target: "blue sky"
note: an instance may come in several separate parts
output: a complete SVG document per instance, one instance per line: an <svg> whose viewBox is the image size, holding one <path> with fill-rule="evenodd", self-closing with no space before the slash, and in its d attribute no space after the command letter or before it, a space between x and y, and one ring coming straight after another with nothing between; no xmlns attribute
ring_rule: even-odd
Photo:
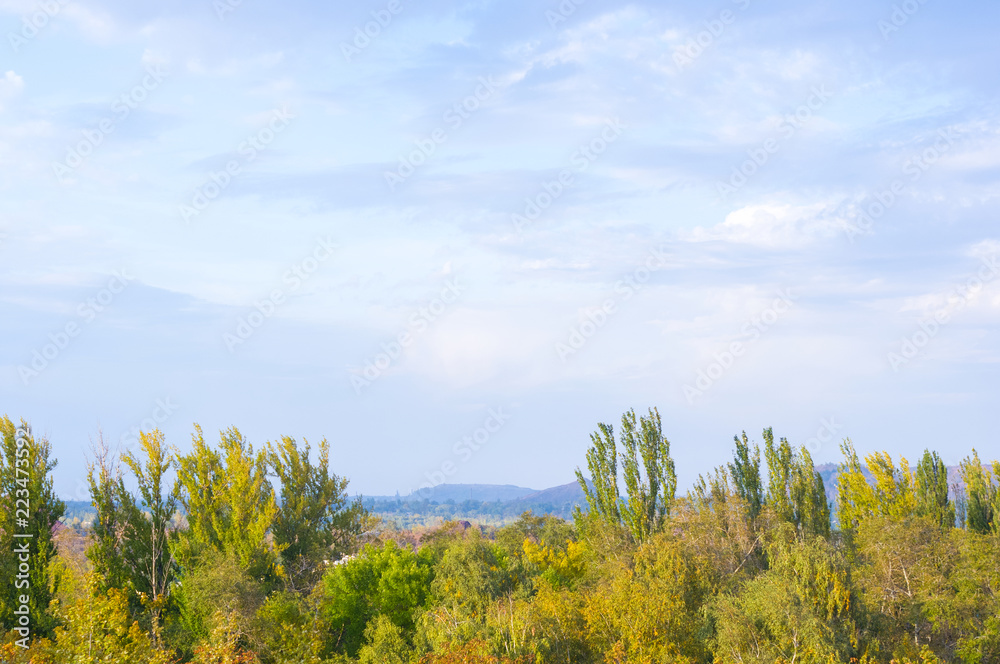
<svg viewBox="0 0 1000 664"><path fill-rule="evenodd" d="M346 3L181 0L170 2L0 0L0 352L0 404L50 438L58 458L57 492L80 499L87 452L97 433L127 447L137 427L158 424L177 447L187 447L195 421L209 433L236 424L255 444L284 435L332 442L334 468L364 494L404 493L432 481L508 483L541 488L570 481L598 421L617 421L625 409L658 406L684 483L730 457L732 435L745 428L758 441L763 426L811 449L819 463L839 460L838 440L849 435L860 450L884 449L913 458L930 446L954 464L974 446L990 460L1000 455L992 425L998 393L1000 146L995 2L789 2L643 3L370 1Z"/></svg>

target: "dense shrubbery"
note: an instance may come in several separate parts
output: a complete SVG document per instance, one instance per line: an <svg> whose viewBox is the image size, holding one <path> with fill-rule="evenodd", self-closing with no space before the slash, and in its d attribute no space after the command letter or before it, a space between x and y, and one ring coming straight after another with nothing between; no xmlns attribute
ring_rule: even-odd
<svg viewBox="0 0 1000 664"><path fill-rule="evenodd" d="M946 470L937 455L927 452L915 469L880 452L861 460L846 440L833 516L809 454L764 431L764 458L745 435L737 439L734 460L702 478L686 496L676 496L676 475L656 411L640 418L628 412L619 431L602 424L587 455L589 473L578 473L590 506L572 521L527 514L501 529L454 523L420 534L379 527L360 505L346 501L346 481L331 474L325 440L316 458L290 437L256 450L235 428L222 433L218 446L207 445L199 429L189 454L168 449L157 431L141 436L141 455L118 460L99 452L89 474L96 518L90 531L54 527L62 507L51 491L48 443L29 438L19 458L14 423L4 418L0 497L8 508L16 497L16 459L28 458L34 510L30 525L42 547L34 550L32 594L50 604L34 607L30 649L16 646L14 589L6 577L0 586L0 623L8 637L0 647L0 662L105 662L477 664L548 662L611 664L664 662L702 664L1000 662L1000 463L986 468L975 453L962 464L963 486L949 491ZM5 513L0 524L5 571L10 571L13 523ZM162 478L176 468L177 484L169 490Z"/></svg>

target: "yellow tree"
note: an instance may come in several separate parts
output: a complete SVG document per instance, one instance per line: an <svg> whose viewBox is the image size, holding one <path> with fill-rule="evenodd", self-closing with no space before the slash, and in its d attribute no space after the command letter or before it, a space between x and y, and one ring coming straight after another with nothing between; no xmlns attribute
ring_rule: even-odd
<svg viewBox="0 0 1000 664"><path fill-rule="evenodd" d="M131 615L125 593L115 587L102 592L103 583L99 578L92 576L87 580L90 592L65 607L54 601L55 611L63 625L55 629L54 644L51 650L54 662L80 664L95 664L109 662L139 662L151 664L168 664L174 661L171 653L157 648L148 634Z"/></svg>
<svg viewBox="0 0 1000 664"><path fill-rule="evenodd" d="M265 538L273 523L278 510L274 491L267 477L267 459L265 450L256 451L235 426L221 433L219 451L212 449L205 442L200 427L196 427L192 451L187 454L177 453L178 465L176 492L188 518L188 529L182 540L183 558L192 559L206 546L236 557L254 578L273 574L275 557Z"/></svg>
<svg viewBox="0 0 1000 664"><path fill-rule="evenodd" d="M877 452L867 455L863 467L851 440L847 439L840 445L846 460L841 464L838 482L838 517L841 529L853 529L865 518L876 515L897 519L904 519L912 515L916 508L913 474L906 459L901 457L898 469L894 465L891 456L885 452Z"/></svg>

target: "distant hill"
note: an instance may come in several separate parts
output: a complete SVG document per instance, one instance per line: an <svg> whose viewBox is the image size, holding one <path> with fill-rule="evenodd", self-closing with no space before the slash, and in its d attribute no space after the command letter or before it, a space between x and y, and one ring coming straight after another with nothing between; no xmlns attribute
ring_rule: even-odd
<svg viewBox="0 0 1000 664"><path fill-rule="evenodd" d="M400 499L405 501L422 500L442 503L451 500L457 502L469 500L484 502L505 502L515 500L538 492L534 489L510 485L476 484L442 484L437 486L412 493ZM395 497L382 496L373 498L387 500L395 500Z"/></svg>
<svg viewBox="0 0 1000 664"><path fill-rule="evenodd" d="M577 505L586 507L586 498L578 483L574 481L570 483L535 492L522 497L515 502L527 505L567 505L571 507Z"/></svg>
<svg viewBox="0 0 1000 664"><path fill-rule="evenodd" d="M584 495L577 484L573 482L541 491L512 485L444 484L405 496L363 496L363 503L368 510L403 527L431 524L436 521L454 519L471 519L484 523L500 525L516 520L522 513L529 510L537 515L550 514L569 520L576 505L586 506Z"/></svg>

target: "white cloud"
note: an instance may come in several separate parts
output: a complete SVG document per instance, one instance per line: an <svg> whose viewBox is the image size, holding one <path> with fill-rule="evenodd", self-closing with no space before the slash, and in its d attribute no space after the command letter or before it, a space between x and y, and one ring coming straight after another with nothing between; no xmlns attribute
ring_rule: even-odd
<svg viewBox="0 0 1000 664"><path fill-rule="evenodd" d="M794 249L812 243L819 239L833 237L842 229L846 221L838 216L838 206L831 203L818 203L807 205L795 205L784 203L764 203L745 206L728 214L723 222L708 229L697 227L685 238L694 242L719 241L776 249Z"/></svg>
<svg viewBox="0 0 1000 664"><path fill-rule="evenodd" d="M17 74L12 70L8 70L0 80L0 111L4 110L5 101L19 95L23 89L24 85L23 78Z"/></svg>

